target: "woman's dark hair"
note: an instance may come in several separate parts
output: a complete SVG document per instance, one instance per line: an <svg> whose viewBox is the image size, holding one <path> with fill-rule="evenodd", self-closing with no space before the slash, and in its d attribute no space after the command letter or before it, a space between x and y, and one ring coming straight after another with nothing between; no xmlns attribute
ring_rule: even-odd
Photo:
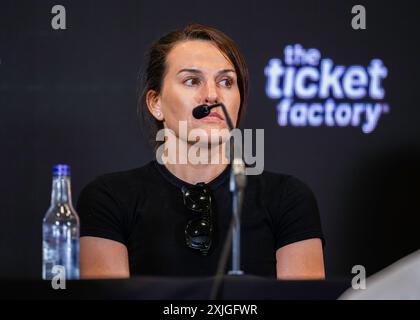
<svg viewBox="0 0 420 320"><path fill-rule="evenodd" d="M142 121L141 125L145 123L148 127L149 141L155 149L159 146L160 142L155 141L156 133L163 127L163 123L154 118L148 109L146 100L147 92L153 89L158 95L161 91L164 77L167 70L166 60L169 53L176 44L183 41L192 40L203 40L210 41L218 47L219 49L233 65L237 74L237 78L241 101L239 110L238 123L242 118L246 108L248 93L248 70L244 58L240 52L238 47L232 39L217 29L205 25L193 23L186 26L185 28L173 31L163 36L152 45L146 55L147 62L145 70L142 76L142 85L138 102L138 108L137 112Z"/></svg>

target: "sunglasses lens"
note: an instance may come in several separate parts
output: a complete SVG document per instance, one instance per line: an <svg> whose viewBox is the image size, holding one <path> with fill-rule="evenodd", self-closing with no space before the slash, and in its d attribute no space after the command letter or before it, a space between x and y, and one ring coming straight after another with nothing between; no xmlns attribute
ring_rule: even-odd
<svg viewBox="0 0 420 320"><path fill-rule="evenodd" d="M200 212L207 211L210 209L210 200L208 194L205 192L190 191L186 191L184 195L184 201L187 207L192 210Z"/></svg>
<svg viewBox="0 0 420 320"><path fill-rule="evenodd" d="M187 244L194 248L201 249L205 249L209 247L211 242L211 227L208 222L202 219L196 219L189 222L186 228L185 232L186 236Z"/></svg>

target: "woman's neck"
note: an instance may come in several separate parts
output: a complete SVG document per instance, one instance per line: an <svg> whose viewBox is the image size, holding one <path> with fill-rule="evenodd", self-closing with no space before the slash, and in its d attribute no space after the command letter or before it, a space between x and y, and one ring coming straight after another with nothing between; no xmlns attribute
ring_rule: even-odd
<svg viewBox="0 0 420 320"><path fill-rule="evenodd" d="M196 184L200 182L208 183L212 181L224 171L227 166L226 164L199 164L195 165L189 164L171 164L167 163L165 165L168 170L174 175L178 178L188 183L192 184Z"/></svg>

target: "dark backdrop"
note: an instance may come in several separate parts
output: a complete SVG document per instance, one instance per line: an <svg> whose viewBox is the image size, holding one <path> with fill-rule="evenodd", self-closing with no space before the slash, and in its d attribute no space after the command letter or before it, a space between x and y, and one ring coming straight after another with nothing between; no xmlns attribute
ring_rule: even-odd
<svg viewBox="0 0 420 320"><path fill-rule="evenodd" d="M51 168L54 163L69 163L72 167L73 199L75 203L82 186L99 174L139 167L154 157L139 127L136 116L136 99L139 71L143 65L143 54L150 43L164 33L190 22L198 22L212 25L227 33L238 43L248 62L251 82L249 107L244 127L265 129L265 168L272 171L293 174L307 183L317 195L327 242L325 253L328 277L349 276L353 265L362 264L370 275L420 247L420 162L418 30L418 12L413 2L357 1L210 1L6 1L0 2L0 96L1 164L0 277L39 277L41 272L41 222L50 201ZM382 83L386 96L380 101L391 110L380 117L375 130L365 135L359 126L279 126L277 122L277 100L268 98L265 89L267 82L264 70L270 58L284 59L283 48L297 43L306 48L318 48L322 58L331 58L335 64L368 66L372 59L381 59L389 73ZM351 29L351 7L363 3L367 13L367 30ZM66 7L67 30L53 30L51 26L51 9L56 3ZM369 97L358 100L376 102Z"/></svg>

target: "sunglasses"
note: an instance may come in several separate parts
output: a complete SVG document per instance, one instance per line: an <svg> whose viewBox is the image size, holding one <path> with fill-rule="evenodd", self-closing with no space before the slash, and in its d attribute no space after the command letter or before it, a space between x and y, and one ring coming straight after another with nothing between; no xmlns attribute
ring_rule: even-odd
<svg viewBox="0 0 420 320"><path fill-rule="evenodd" d="M211 200L211 193L204 183L199 183L192 187L183 187L182 190L184 202L185 205L189 210L194 211L194 217L187 222L185 229L185 237L186 245L190 248L198 250L204 255L207 255L212 243L212 234L213 230Z"/></svg>

